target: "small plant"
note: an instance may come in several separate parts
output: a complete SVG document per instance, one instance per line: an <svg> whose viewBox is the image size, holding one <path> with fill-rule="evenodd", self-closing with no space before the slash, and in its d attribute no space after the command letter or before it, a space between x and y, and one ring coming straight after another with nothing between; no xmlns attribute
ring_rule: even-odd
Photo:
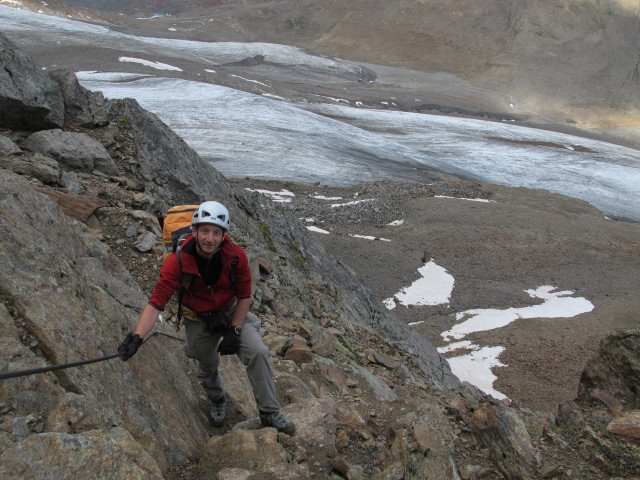
<svg viewBox="0 0 640 480"><path fill-rule="evenodd" d="M357 359L358 358L357 354L353 349L348 343L345 339L341 338L340 337L339 341L342 345L346 349Z"/></svg>
<svg viewBox="0 0 640 480"><path fill-rule="evenodd" d="M131 127L131 123L129 118L125 116L123 116L118 118L118 126L120 129L129 130Z"/></svg>
<svg viewBox="0 0 640 480"><path fill-rule="evenodd" d="M540 428L536 427L531 427L529 432L531 436L535 438L539 438L541 437L543 432L542 431Z"/></svg>
<svg viewBox="0 0 640 480"><path fill-rule="evenodd" d="M262 233L268 245L269 251L270 249L273 253L277 252L277 249L274 242L270 232L270 230L267 224L263 222L261 222L259 226Z"/></svg>
<svg viewBox="0 0 640 480"><path fill-rule="evenodd" d="M566 429L554 423L550 423L547 428L552 431L561 433L566 431Z"/></svg>

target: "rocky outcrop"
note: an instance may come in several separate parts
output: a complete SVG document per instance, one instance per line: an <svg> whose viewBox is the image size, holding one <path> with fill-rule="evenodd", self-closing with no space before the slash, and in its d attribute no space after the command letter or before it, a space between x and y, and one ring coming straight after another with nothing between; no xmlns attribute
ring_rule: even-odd
<svg viewBox="0 0 640 480"><path fill-rule="evenodd" d="M620 407L611 405L611 410L640 410L640 331L633 329L613 334L603 341L599 354L588 363L582 375L578 395L578 399L583 403L590 403L594 391L605 391L615 398Z"/></svg>
<svg viewBox="0 0 640 480"><path fill-rule="evenodd" d="M7 235L0 255L2 296L6 300L3 318L3 370L22 370L49 364L62 364L111 354L130 327L131 320L147 301L129 273L108 248L77 221L65 215L52 200L38 192L21 177L5 170L0 170L2 226ZM57 373L6 380L0 385L3 402L26 427L30 422L41 423L44 432L59 434L59 440L50 440L63 446L65 436L73 433L90 433L108 444L132 440L113 428L123 426L131 433L143 449L155 457L156 468L167 467L169 460L197 455L206 433L190 382L173 353L159 342L145 352L149 362L146 367L115 362L61 371ZM41 446L28 436L10 444L18 451L25 453L23 460L33 466ZM159 387L177 401L168 403L156 394ZM114 448L110 462L116 462L119 454ZM123 443L121 451L129 450Z"/></svg>
<svg viewBox="0 0 640 480"><path fill-rule="evenodd" d="M105 100L101 92L91 92L80 86L74 73L63 70L56 70L49 73L58 84L64 101L65 123L68 125L74 125L91 128L98 126L105 126L108 122L108 116L110 109L110 103Z"/></svg>
<svg viewBox="0 0 640 480"><path fill-rule="evenodd" d="M614 473L621 475L639 471L640 431L640 350L640 330L633 329L614 333L603 340L599 351L589 362L582 373L577 400L560 405L557 423L582 440L582 448L590 448L596 451L595 459L599 464L607 467Z"/></svg>
<svg viewBox="0 0 640 480"><path fill-rule="evenodd" d="M212 428L207 421L208 404L182 351L182 330L176 331L171 307L135 357L125 363L116 358L72 368L0 380L0 476L8 478L183 478L187 475L211 478L327 478L335 474L348 479L550 478L586 462L590 470L580 478L597 479L609 472L632 471L633 447L629 446L622 461L596 462L553 429L553 419L498 403L469 386L460 384L436 350L377 303L349 267L328 254L295 217L263 196L233 189L227 180L203 160L154 115L143 110L134 100L106 101L74 84L73 77L58 71L54 76L64 108L54 114L65 124L51 125L44 95L33 109L33 97L19 99L14 88L0 89L0 102L11 97L34 117L28 132L19 116L0 131L0 229L4 235L0 248L0 372L10 372L111 356L146 302L163 256L157 215L169 205L216 199L231 206L233 236L253 258L255 291L252 308L260 317L274 366L278 397L298 428L293 438L261 427L244 370L237 358L225 358L221 371L230 399L230 427ZM91 150L100 151L100 163L86 164L62 156L59 138L74 139L75 159L91 158ZM24 60L18 77L37 81L36 67ZM12 46L0 37L6 58L17 58ZM621 444L631 445L620 432L625 427L610 428ZM587 406L574 410L588 416Z"/></svg>
<svg viewBox="0 0 640 480"><path fill-rule="evenodd" d="M118 171L116 166L108 151L103 145L86 134L82 133L67 132L58 129L35 132L25 140L24 145L28 150L55 159L61 166L70 170L91 172L95 170L108 175L117 175Z"/></svg>
<svg viewBox="0 0 640 480"><path fill-rule="evenodd" d="M64 123L64 101L58 83L51 78L48 74L38 69L30 58L11 47L4 35L0 32L0 63L4 66L0 71L0 88L3 92L0 96L0 128L11 128L29 130L37 130L49 128L62 127Z"/></svg>

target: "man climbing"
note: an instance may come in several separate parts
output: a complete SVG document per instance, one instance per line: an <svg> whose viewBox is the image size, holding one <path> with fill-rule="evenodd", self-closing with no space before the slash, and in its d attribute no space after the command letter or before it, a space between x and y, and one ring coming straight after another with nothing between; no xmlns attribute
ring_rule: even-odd
<svg viewBox="0 0 640 480"><path fill-rule="evenodd" d="M154 327L159 315L176 290L184 288L181 311L186 330L186 354L197 361L199 379L211 401L211 415L214 426L221 426L225 420L227 397L218 370L221 355L236 354L245 366L263 425L274 427L280 431L291 435L296 431L293 422L281 412L277 401L268 349L264 344L260 332L260 319L249 311L251 301L251 274L246 253L226 235L229 229L230 216L227 208L218 202L208 201L201 204L195 211L192 218L192 233L183 242L179 252L169 257L160 270L160 276L149 302L142 311L134 331L128 334L118 349L122 359L126 361L134 355L146 335Z"/></svg>

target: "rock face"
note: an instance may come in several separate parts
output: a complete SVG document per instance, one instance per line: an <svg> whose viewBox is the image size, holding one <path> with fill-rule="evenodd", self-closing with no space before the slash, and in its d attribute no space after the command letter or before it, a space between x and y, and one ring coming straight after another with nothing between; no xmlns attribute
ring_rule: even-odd
<svg viewBox="0 0 640 480"><path fill-rule="evenodd" d="M131 319L146 300L130 275L109 249L77 221L65 215L52 200L36 191L22 177L0 169L2 228L7 234L0 257L3 295L11 299L3 314L4 347L3 363L6 370L20 370L36 367L46 363L59 364L103 356L113 352L124 333L128 331ZM117 429L117 438L112 438L113 427L124 425L144 447L155 455L157 464L166 467L169 461L167 457L179 458L196 454L206 434L188 377L182 372L174 354L159 343L147 351L149 364L146 368L115 362L97 364L93 367L70 369L54 374L8 380L1 384L3 402L27 416L35 409L40 420L61 438L50 441L64 446L64 436L71 433L89 433L105 442L118 444L133 441L129 434ZM18 442L14 447L33 456L41 449L37 442L29 447L33 439L25 438L25 444ZM155 388L161 388L177 400L168 404L154 393ZM113 463L119 456L117 449L111 452ZM121 451L129 451L125 444L120 444Z"/></svg>
<svg viewBox="0 0 640 480"><path fill-rule="evenodd" d="M59 129L41 131L34 133L27 138L24 145L27 149L54 159L65 168L72 170L90 172L94 170L109 175L117 175L118 171L116 166L108 151L103 145L86 134L82 133L65 132Z"/></svg>
<svg viewBox="0 0 640 480"><path fill-rule="evenodd" d="M184 478L191 475L203 478L326 478L338 474L348 479L423 478L539 478L550 472L590 466L583 478L594 479L619 471L639 473L637 453L626 439L634 416L609 428L626 448L622 460L594 461L550 429L551 419L512 408L460 383L432 345L406 327L377 302L348 266L327 255L322 245L313 240L301 222L263 196L236 190L158 119L131 100L108 101L79 87L68 73L58 72L44 79L36 95L10 84L0 84L0 102L29 113L6 117L0 133L0 296L0 373L112 356L145 304L163 256L157 215L171 205L214 199L231 206L233 235L254 260L255 291L252 308L261 318L274 366L278 397L298 428L294 438L261 428L246 376L238 359L225 357L221 371L230 398L229 427L212 428L207 421L208 404L184 354L171 307L135 357L125 363L116 358L78 367L0 380L0 475L4 478ZM0 36L3 57L15 75L36 89L42 73ZM74 145L74 159L91 158L98 152L101 161L86 165L61 155L61 138ZM587 407L575 406L575 415L590 416ZM53 110L51 98L65 99Z"/></svg>
<svg viewBox="0 0 640 480"><path fill-rule="evenodd" d="M594 390L606 391L624 406L624 410L640 410L640 392L637 387L640 383L640 330L628 330L610 336L602 344L600 353L589 362L582 375L578 395L581 400L586 401Z"/></svg>
<svg viewBox="0 0 640 480"><path fill-rule="evenodd" d="M20 52L8 46L6 37L0 33L0 43L3 47L0 51L0 61L4 67L0 72L0 87L2 91L0 98L0 128L12 128L30 130L36 130L47 128L63 127L64 121L64 101L58 84L47 74L37 69L32 60Z"/></svg>
<svg viewBox="0 0 640 480"><path fill-rule="evenodd" d="M590 448L598 452L594 459L600 464L609 466L612 472L618 475L626 475L630 472L637 472L639 467L638 453L640 444L640 393L638 389L640 378L640 330L632 329L615 333L603 340L599 351L588 363L582 375L577 398L560 406L557 423L574 435L587 439L590 446L583 444L581 448ZM606 436L595 432L608 432Z"/></svg>

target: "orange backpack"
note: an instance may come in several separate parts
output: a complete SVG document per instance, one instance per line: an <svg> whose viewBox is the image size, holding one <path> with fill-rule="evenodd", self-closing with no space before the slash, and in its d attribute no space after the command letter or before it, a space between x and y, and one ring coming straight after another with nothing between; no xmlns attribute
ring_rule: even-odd
<svg viewBox="0 0 640 480"><path fill-rule="evenodd" d="M181 205L169 208L162 222L162 237L165 251L163 259L163 263L173 253L177 251L178 247L191 232L191 225L193 214L199 205Z"/></svg>

